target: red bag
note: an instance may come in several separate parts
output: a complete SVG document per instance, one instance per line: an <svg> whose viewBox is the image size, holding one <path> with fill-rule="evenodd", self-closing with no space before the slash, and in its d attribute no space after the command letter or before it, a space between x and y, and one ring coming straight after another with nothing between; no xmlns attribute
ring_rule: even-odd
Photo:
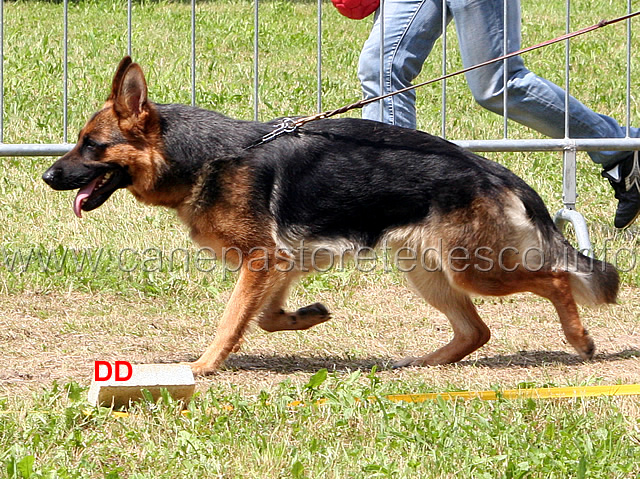
<svg viewBox="0 0 640 479"><path fill-rule="evenodd" d="M351 19L359 20L365 18L378 9L381 0L331 0L333 4L341 14Z"/></svg>

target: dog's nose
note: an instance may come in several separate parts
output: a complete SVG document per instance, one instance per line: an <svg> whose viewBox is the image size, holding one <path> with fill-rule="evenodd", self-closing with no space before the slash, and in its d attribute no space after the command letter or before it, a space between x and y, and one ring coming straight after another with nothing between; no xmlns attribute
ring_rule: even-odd
<svg viewBox="0 0 640 479"><path fill-rule="evenodd" d="M60 175L60 171L58 168L52 167L51 167L43 173L42 178L49 186L54 187Z"/></svg>

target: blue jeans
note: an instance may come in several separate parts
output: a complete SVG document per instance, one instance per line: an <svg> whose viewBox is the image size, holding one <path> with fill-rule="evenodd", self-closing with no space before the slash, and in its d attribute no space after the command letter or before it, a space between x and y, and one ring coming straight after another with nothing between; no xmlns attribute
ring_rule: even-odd
<svg viewBox="0 0 640 479"><path fill-rule="evenodd" d="M360 58L358 74L366 99L407 87L417 77L435 42L443 32L443 0L384 0L384 53L383 92L380 92L380 19L378 10L370 35L363 48ZM529 71L519 55L507 60L507 113L509 118L553 138L565 138L565 90ZM465 68L503 55L503 37L505 30L502 0L446 0L446 23L454 19L462 61ZM621 138L625 136L625 130L615 119L594 112L571 96L569 106L569 138ZM466 79L475 100L483 107L498 114L503 114L503 86L504 62L498 62L466 73ZM408 128L416 128L415 90L384 99L382 121ZM507 10L508 51L513 52L521 48L521 19L520 0L510 0ZM593 161L607 168L627 157L629 152L589 152ZM380 120L380 101L364 106L363 118ZM632 128L629 137L640 137L640 129Z"/></svg>

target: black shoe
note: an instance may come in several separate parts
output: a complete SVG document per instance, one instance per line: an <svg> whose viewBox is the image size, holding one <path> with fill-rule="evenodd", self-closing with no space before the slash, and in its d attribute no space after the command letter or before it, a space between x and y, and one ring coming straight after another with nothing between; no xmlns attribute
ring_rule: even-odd
<svg viewBox="0 0 640 479"><path fill-rule="evenodd" d="M602 176L608 179L615 192L615 198L619 200L614 221L614 227L621 229L625 228L633 223L640 214L640 163L637 150L633 154L610 169L602 172Z"/></svg>

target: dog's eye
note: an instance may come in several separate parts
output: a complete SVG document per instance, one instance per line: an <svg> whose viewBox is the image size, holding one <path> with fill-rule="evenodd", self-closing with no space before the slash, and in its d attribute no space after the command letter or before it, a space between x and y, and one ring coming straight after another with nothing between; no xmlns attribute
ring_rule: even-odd
<svg viewBox="0 0 640 479"><path fill-rule="evenodd" d="M83 145L86 150L90 151L94 151L103 147L104 146L89 137L85 137L83 140Z"/></svg>

